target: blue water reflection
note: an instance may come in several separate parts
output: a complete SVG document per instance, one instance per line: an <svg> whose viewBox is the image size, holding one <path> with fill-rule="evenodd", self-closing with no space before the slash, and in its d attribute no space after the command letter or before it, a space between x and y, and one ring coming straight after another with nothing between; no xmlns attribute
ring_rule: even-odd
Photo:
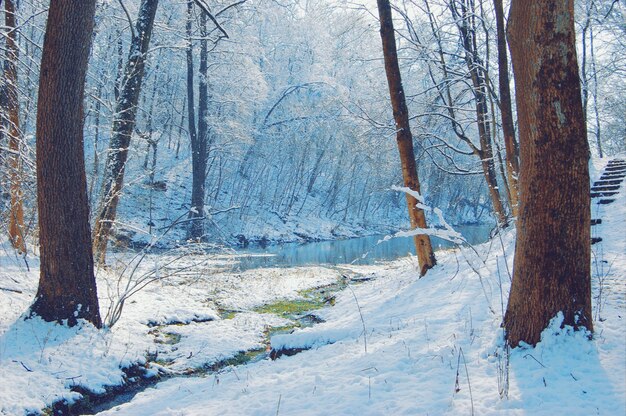
<svg viewBox="0 0 626 416"><path fill-rule="evenodd" d="M301 243L289 243L278 245L271 245L265 248L249 248L237 251L241 254L250 253L252 257L240 257L240 269L249 269L261 267L288 267L308 265L325 265L344 264L353 262L357 264L374 264L381 261L389 261L408 255L408 253L415 254L415 249L412 238L396 238L377 244L384 236L378 235L348 239L328 241ZM467 225L454 227L456 231L460 232L470 244L479 244L488 240L491 227L487 225ZM449 248L455 246L451 243L432 236L432 242L435 249Z"/></svg>

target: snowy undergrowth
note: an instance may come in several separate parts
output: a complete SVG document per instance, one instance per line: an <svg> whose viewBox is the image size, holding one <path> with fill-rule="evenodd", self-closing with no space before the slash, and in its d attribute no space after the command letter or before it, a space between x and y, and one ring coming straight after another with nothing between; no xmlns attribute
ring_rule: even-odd
<svg viewBox="0 0 626 416"><path fill-rule="evenodd" d="M244 204L228 202L228 191L223 190L219 206L205 206L206 221L205 231L211 240L232 244L242 243L241 238L249 242L278 243L346 238L385 233L407 223L403 210L392 211L394 218L383 215L373 218L367 217L367 221L350 218L344 219L324 217L318 205L324 198L320 196L310 196L305 210L288 214L279 213L255 200L248 201ZM141 166L141 151L135 151L128 167L128 180L123 191L116 223L116 232L138 244L147 244L155 238L159 238L158 247L172 247L187 239L188 224L187 218L191 194L191 160L182 162L165 153L164 166L158 170L156 180L166 185L156 189L148 185L146 172ZM191 157L185 152L183 159ZM476 220L470 216L467 221ZM175 223L180 224L170 228Z"/></svg>
<svg viewBox="0 0 626 416"><path fill-rule="evenodd" d="M364 283L352 285L336 295L335 306L315 312L326 321L309 328L272 336L272 348L306 350L294 356L261 361L196 378L173 378L139 394L131 401L103 414L130 415L202 415L213 414L268 415L495 414L524 414L619 415L626 413L624 316L626 305L626 238L626 198L623 191L613 204L593 207L593 217L604 221L592 231L604 240L593 246L593 305L595 332L592 341L583 333L560 327L558 317L546 331L537 347L513 349L507 362L500 325L508 294L515 236L513 230L480 246L437 253L439 265L418 280L413 258L375 266L342 266L335 269L313 268L252 270L241 273L207 273L202 276L181 275L154 283L129 301L119 323L110 331L97 331L89 326L69 329L35 319L19 319L37 290L37 258L29 258L30 270L6 248L0 259L0 288L0 311L1 412L12 414L35 411L61 398L76 399L70 388L77 383L94 391L122 381L121 366L143 362L147 353L174 372L233 356L237 352L262 346L267 326L280 326L285 318L253 311L255 307L280 299L300 297L301 290L334 282L341 274L360 274ZM105 275L99 278L102 308L107 304ZM222 310L236 311L227 320ZM160 260L149 257L144 267Z"/></svg>
<svg viewBox="0 0 626 416"><path fill-rule="evenodd" d="M415 265L405 259L383 266L353 267L373 279L346 289L337 296L335 306L318 312L325 322L287 334L275 335L271 340L273 348L306 349L299 354L274 361L266 360L204 378L167 381L136 396L131 402L104 413L119 415L203 415L210 414L259 415L278 414L282 415L489 414L533 415L537 414L620 415L626 413L624 320L625 306L626 244L623 234L626 224L626 199L623 192L614 204L602 208L603 225L595 231L603 236L601 246L593 245L596 256L606 267L601 275L593 273L594 314L601 307L600 318L595 320L595 334L591 341L584 332L561 328L558 316L544 333L538 347L513 349L507 361L500 324L508 296L514 244L513 230L477 248L475 252L468 248L438 253L439 265L421 279L417 279Z"/></svg>
<svg viewBox="0 0 626 416"><path fill-rule="evenodd" d="M87 322L73 328L45 322L38 318L25 319L24 315L36 292L38 277L38 262L35 256L28 256L29 269L21 258L15 256L4 240L0 267L0 414L16 415L39 411L57 401L64 400L71 403L81 397L76 388L85 389L96 394L104 394L108 388L126 383L124 368L147 364L149 376L163 371L174 374L195 371L234 356L241 351L265 348L268 328L282 326L292 322L276 315L253 312L254 308L280 299L300 297L299 291L333 283L340 277L337 271L323 268L277 269L259 269L242 273L224 272L223 267L236 261L233 257L223 254L210 261L202 263L203 269L186 269L187 264L197 265L197 258L190 256L181 260L175 269L186 271L166 276L167 256L151 255L145 258L137 270L137 276L157 267L163 275L127 300L121 318L114 327L98 331ZM114 299L119 277L119 266L97 271L101 310L106 311L110 301ZM220 311L224 308L235 310L227 317L222 317ZM117 264L124 255L112 255L111 264Z"/></svg>

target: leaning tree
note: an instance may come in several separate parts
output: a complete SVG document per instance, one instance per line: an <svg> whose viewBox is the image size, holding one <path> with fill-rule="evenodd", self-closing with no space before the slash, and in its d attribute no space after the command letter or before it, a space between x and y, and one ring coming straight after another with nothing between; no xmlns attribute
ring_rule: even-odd
<svg viewBox="0 0 626 416"><path fill-rule="evenodd" d="M413 139L410 129L408 109L398 62L397 50L392 17L392 10L388 0L378 0L378 7L380 23L380 29L386 73L395 123L397 144L400 156L404 185L412 190L420 192L420 184L417 171L413 145ZM436 261L429 236L425 234L415 235L414 239L421 277L429 270L436 265ZM407 192L406 196L411 227L417 229L427 227L424 211L419 208L417 200Z"/></svg>

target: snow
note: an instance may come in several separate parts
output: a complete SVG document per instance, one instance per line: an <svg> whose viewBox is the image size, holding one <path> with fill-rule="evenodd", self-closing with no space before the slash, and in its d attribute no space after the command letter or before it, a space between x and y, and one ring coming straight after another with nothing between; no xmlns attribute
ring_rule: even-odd
<svg viewBox="0 0 626 416"><path fill-rule="evenodd" d="M260 269L239 273L222 271L225 264L233 264L237 256L221 254L214 258L200 276L174 274L152 283L127 301L120 320L113 327L99 331L85 321L73 329L36 318L26 318L25 312L37 292L38 260L30 257L28 270L22 259L13 256L5 239L2 246L4 255L0 257L0 287L7 290L0 290L0 414L21 414L38 411L63 398L70 403L82 396L70 390L76 386L101 394L106 392L106 388L125 383L122 368L145 363L148 355L159 364L151 364L150 373L157 374L157 370L174 374L187 372L232 357L241 351L264 348L267 327L279 327L291 322L275 315L253 312L253 308L284 298L298 297L299 291L335 282L339 276L339 271L318 267L291 269ZM98 280L101 309L105 312L113 296L109 288L117 286L118 269L98 270ZM138 275L158 263L155 255L149 257L140 265ZM220 308L230 308L240 312L228 319L220 317ZM178 269L198 260L189 255ZM172 336L180 339L175 343L171 343ZM161 254L161 264L166 262Z"/></svg>
<svg viewBox="0 0 626 416"><path fill-rule="evenodd" d="M593 227L593 235L604 239L593 247L593 305L595 332L591 341L588 333L560 327L560 316L556 316L536 347L505 348L500 325L508 296L516 231L509 230L483 245L437 252L438 265L419 280L415 258L408 257L384 264L225 271L224 263L236 261L237 256L224 253L211 259L201 275L175 274L152 283L129 300L119 322L111 329L99 331L87 324L72 328L21 317L36 291L38 260L29 256L30 270L6 248L0 258L0 287L23 292L0 290L0 414L35 412L61 398L76 400L80 395L70 389L76 384L98 393L124 380L120 367L145 362L147 356L159 364L151 364L152 372L166 371L174 375L201 368L247 350L265 348L266 328L289 323L284 317L254 311L256 307L278 300L300 298L303 290L336 282L343 274L362 278L336 294L335 304L313 312L324 321L313 326L270 336L272 349L304 349L292 357L283 356L276 360L263 359L194 377L172 377L139 393L129 402L100 413L104 415L319 415L444 414L513 415L558 414L581 415L626 415L626 341L624 337L626 255L626 196L622 189L613 205L594 205L592 218L602 218L602 224ZM115 279L114 269L98 275L103 311L108 303L106 287ZM594 161L592 176L598 177L606 161ZM148 269L160 260L154 255L140 266ZM224 310L239 312L228 318L223 315Z"/></svg>

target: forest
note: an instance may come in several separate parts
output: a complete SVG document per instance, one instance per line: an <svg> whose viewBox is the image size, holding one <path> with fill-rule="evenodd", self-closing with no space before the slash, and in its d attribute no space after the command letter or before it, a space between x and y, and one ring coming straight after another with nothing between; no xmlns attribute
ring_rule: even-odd
<svg viewBox="0 0 626 416"><path fill-rule="evenodd" d="M626 414L626 284L626 193L622 191L626 168L626 9L621 0L197 0L0 0L0 415L259 415Z"/></svg>

